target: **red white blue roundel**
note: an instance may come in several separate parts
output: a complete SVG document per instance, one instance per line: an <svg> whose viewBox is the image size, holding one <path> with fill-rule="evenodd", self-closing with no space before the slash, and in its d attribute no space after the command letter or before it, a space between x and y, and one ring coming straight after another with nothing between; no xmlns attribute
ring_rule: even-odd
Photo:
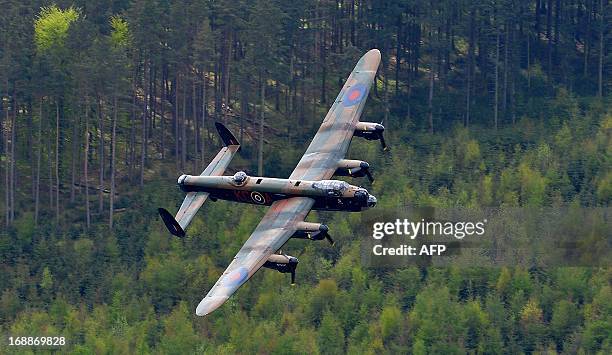
<svg viewBox="0 0 612 355"><path fill-rule="evenodd" d="M364 99L367 94L367 87L361 83L357 83L349 88L344 95L342 101L343 105L347 107L352 106L360 102Z"/></svg>
<svg viewBox="0 0 612 355"><path fill-rule="evenodd" d="M258 204L265 204L266 202L266 198L260 193L256 191L252 191L254 192L251 192L251 197L252 201Z"/></svg>
<svg viewBox="0 0 612 355"><path fill-rule="evenodd" d="M227 277L227 281L228 279L229 286L236 286L241 284L247 279L248 275L248 271L245 267L241 267L231 272Z"/></svg>

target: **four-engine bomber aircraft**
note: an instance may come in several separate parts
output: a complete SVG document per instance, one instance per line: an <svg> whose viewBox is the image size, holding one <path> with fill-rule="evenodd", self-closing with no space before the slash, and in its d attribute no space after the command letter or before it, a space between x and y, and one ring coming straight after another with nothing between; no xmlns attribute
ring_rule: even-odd
<svg viewBox="0 0 612 355"><path fill-rule="evenodd" d="M359 60L329 111L309 147L288 179L248 176L243 171L231 176L222 176L231 159L240 148L240 144L227 128L217 122L216 126L225 145L200 176L183 175L178 178L178 184L187 194L175 218L163 208L158 211L170 232L179 237L185 236L185 229L208 196L214 201L218 199L270 206L269 210L222 275L196 309L196 315L203 316L209 314L220 306L262 266L290 274L293 284L298 258L276 253L291 237L315 240L326 239L333 244L326 225L304 221L310 210L359 211L375 206L377 199L364 188L350 185L344 181L328 180L335 176L367 177L372 180L368 162L344 159L352 137L357 136L372 140L380 140L383 148L387 149L383 136L384 127L379 123L358 122L380 61L380 52L373 48Z"/></svg>

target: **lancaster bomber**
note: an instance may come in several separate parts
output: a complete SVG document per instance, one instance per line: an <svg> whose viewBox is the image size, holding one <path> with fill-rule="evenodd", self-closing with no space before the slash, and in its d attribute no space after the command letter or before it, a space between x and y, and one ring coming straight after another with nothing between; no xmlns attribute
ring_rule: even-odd
<svg viewBox="0 0 612 355"><path fill-rule="evenodd" d="M358 212L375 206L377 201L366 189L337 180L331 180L333 176L367 177L373 181L368 162L344 159L353 136L380 141L383 149L388 150L383 135L384 128L380 123L359 122L366 100L380 62L380 52L373 48L361 58L348 78L302 158L288 179L249 176L241 171L231 176L222 176L233 157L240 149L240 143L225 126L216 122L216 127L225 145L200 175L181 175L178 179L178 186L186 192L186 196L175 217L162 207L158 211L169 232L176 236L184 238L186 228L207 198L270 206L262 220L212 288L197 306L196 312L197 316L205 316L221 306L242 285L263 266L284 273L290 273L293 285L298 259L278 252L290 238L321 240L325 239L333 244L326 225L304 221L310 210Z"/></svg>

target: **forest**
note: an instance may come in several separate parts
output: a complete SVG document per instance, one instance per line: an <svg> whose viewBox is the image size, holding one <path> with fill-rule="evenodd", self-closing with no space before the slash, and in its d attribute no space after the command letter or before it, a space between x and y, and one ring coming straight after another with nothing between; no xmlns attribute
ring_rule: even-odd
<svg viewBox="0 0 612 355"><path fill-rule="evenodd" d="M175 1L157 0L69 1L7 0L0 11L0 325L0 353L53 352L53 348L9 347L8 336L65 336L67 344L59 351L72 354L188 353L429 354L612 353L612 270L609 265L569 265L550 269L528 264L508 267L437 267L373 268L363 264L360 254L359 214L310 212L309 220L327 223L337 244L291 239L283 249L300 258L295 287L286 275L263 268L220 309L205 318L195 316L195 306L209 290L263 216L266 208L220 201L206 203L183 240L170 236L156 213L159 206L175 212L183 196L175 181L180 174L199 174L222 146L213 128L216 120L228 126L242 143L242 151L227 171L287 178L298 161L359 57L371 48L379 48L383 58L361 120L384 123L391 152L384 154L377 143L354 139L347 158L369 161L376 181L349 179L353 184L365 186L378 197L380 208L402 205L445 207L542 207L609 208L612 201L612 145L610 5L607 0L436 0ZM610 247L611 234L602 236Z"/></svg>

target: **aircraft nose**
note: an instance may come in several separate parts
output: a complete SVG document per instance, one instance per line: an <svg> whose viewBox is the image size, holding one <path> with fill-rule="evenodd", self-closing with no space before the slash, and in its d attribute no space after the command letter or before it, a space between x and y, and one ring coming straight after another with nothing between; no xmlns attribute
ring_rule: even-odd
<svg viewBox="0 0 612 355"><path fill-rule="evenodd" d="M208 296L201 300L196 309L196 315L200 316L204 316L210 313L215 310L223 304L229 297L225 296Z"/></svg>
<svg viewBox="0 0 612 355"><path fill-rule="evenodd" d="M359 189L355 192L354 196L356 200L360 202L360 203L362 206L364 201L365 203L368 199L369 194L368 194L367 190L363 189Z"/></svg>

